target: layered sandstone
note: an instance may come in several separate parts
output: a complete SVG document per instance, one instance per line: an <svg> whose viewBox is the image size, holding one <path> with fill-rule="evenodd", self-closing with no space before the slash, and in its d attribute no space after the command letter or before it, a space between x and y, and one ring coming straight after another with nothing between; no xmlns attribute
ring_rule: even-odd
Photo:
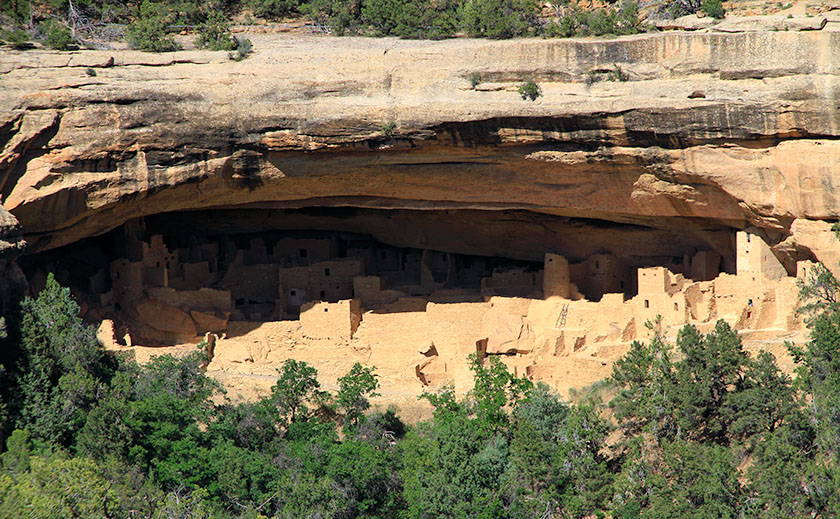
<svg viewBox="0 0 840 519"><path fill-rule="evenodd" d="M720 272L740 276L735 232L748 228L780 265L772 276L786 276L783 285L756 285L760 297L742 297L733 308L684 317L694 323L725 316L760 341L800 332L794 314L794 281L804 260L838 260L828 222L840 217L840 198L835 189L840 171L840 33L834 31L672 32L614 39L427 42L326 36L253 35L255 54L239 63L222 53L188 51L154 56L130 51L4 52L0 54L0 204L20 222L22 232L0 212L0 252L9 235L16 251L26 239L28 255L57 249L110 231L140 217L170 218L176 228L182 220L168 213L207 210L182 221L199 232L210 229L231 234L286 229L355 232L396 247L543 262L546 252L580 264L597 255L618 258L625 266L669 266L677 258L713 253L720 257ZM326 338L299 334L306 323L266 324L272 338L254 336L260 323L233 325L240 328L228 339L254 341L259 352L224 351L210 368L230 372L231 366L254 364L254 375L269 380L278 361L305 350L338 375L352 359L378 363L390 350L394 363L392 389L405 377L412 398L428 383L451 380L442 374L455 362L456 382L468 374L462 357L485 338L492 353L510 354L509 364L564 388L593 381L609 371L609 363L631 339L643 336L642 300L612 302L613 307L575 298L570 311L578 324L559 326L568 290L545 295L560 299L482 300L451 309L426 300L421 312L408 300L405 307L367 313L331 344ZM160 305L176 299L141 287L147 310L180 321L171 326L216 323L217 315ZM544 94L534 102L522 100L515 89L524 80L535 79ZM493 353L492 336L501 345L532 333L530 346ZM692 301L710 287L680 283ZM729 298L733 280L716 282L721 295ZM595 317L613 312L614 321L602 322Z"/></svg>
<svg viewBox="0 0 840 519"><path fill-rule="evenodd" d="M541 214L596 219L689 233L718 228L741 228L748 224L770 231L774 241L789 234L794 219L832 219L840 209L833 187L838 166L840 33L819 31L721 34L672 32L611 40L417 41L354 38L254 36L255 54L242 62L229 61L225 54L195 51L155 56L133 52L84 51L65 53L4 51L0 59L3 120L0 124L2 204L21 221L32 252L55 247L114 228L129 218L168 211L214 207L278 207L345 206L394 209L521 209ZM534 103L521 100L514 89L524 78L536 79L545 94ZM628 81L606 81L616 66L627 75ZM467 76L480 73L481 83L473 90Z"/></svg>

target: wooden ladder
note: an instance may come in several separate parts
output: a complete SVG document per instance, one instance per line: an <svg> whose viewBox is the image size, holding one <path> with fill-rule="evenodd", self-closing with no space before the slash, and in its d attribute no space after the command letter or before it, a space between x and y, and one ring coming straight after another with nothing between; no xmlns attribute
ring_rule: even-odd
<svg viewBox="0 0 840 519"><path fill-rule="evenodd" d="M565 326L569 307L567 302L562 308L560 314L556 323L555 328L561 328Z"/></svg>

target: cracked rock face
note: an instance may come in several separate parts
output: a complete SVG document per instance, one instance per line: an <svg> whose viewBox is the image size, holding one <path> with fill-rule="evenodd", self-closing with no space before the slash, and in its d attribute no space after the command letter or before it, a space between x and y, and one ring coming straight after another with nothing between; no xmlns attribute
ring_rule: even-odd
<svg viewBox="0 0 840 519"><path fill-rule="evenodd" d="M733 230L753 225L790 261L814 252L793 237L796 220L834 220L840 213L836 185L840 180L840 32L820 32L664 33L609 40L416 41L305 36L253 35L255 54L242 62L229 61L225 53L196 51L154 55L126 51L2 52L0 67L0 202L20 222L30 253L47 250L106 232L135 217L201 209L297 210L311 208L354 208L353 220L309 217L308 228L368 229L386 243L537 260L549 249L575 257L594 252L577 242L625 256L674 255L674 249L712 249L731 256ZM521 100L515 89L525 78L537 80L544 94L535 102ZM400 223L382 223L385 210ZM469 78L477 73L482 80L473 88Z"/></svg>

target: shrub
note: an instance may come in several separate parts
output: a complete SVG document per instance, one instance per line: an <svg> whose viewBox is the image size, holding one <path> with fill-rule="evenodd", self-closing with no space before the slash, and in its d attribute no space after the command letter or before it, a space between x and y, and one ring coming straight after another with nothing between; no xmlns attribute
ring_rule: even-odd
<svg viewBox="0 0 840 519"><path fill-rule="evenodd" d="M384 136L389 139L393 138L395 127L396 129L396 123L392 121L380 127Z"/></svg>
<svg viewBox="0 0 840 519"><path fill-rule="evenodd" d="M235 40L230 31L230 25L223 13L219 11L212 11L203 24L199 26L198 31L199 35L195 43L199 48L207 48L214 51L225 50L235 50L237 47L237 40Z"/></svg>
<svg viewBox="0 0 840 519"><path fill-rule="evenodd" d="M475 89L481 82L481 77L480 73L476 72L473 72L468 75L468 79L472 88Z"/></svg>
<svg viewBox="0 0 840 519"><path fill-rule="evenodd" d="M608 80L615 82L623 82L629 80L629 75L622 70L620 66L616 64L613 69L609 71L608 76Z"/></svg>
<svg viewBox="0 0 840 519"><path fill-rule="evenodd" d="M255 15L262 18L269 19L278 19L289 15L298 11L301 2L298 0L249 0L248 4L252 8Z"/></svg>
<svg viewBox="0 0 840 519"><path fill-rule="evenodd" d="M44 43L50 48L63 51L68 50L73 41L72 35L69 29L64 25L52 20L45 25L45 34L46 34Z"/></svg>
<svg viewBox="0 0 840 519"><path fill-rule="evenodd" d="M695 13L701 8L701 0L671 0L667 5L666 3L665 11L673 18Z"/></svg>
<svg viewBox="0 0 840 519"><path fill-rule="evenodd" d="M603 8L590 11L576 9L570 10L556 23L549 23L545 29L545 35L551 37L593 36L612 35L622 35L635 34L641 32L642 28L638 15L638 6L635 1L627 0L618 9L610 8Z"/></svg>
<svg viewBox="0 0 840 519"><path fill-rule="evenodd" d="M725 16L725 10L722 5L721 0L703 0L701 11L716 19L723 19Z"/></svg>
<svg viewBox="0 0 840 519"><path fill-rule="evenodd" d="M129 45L135 49L152 52L164 52L177 50L178 46L172 37L168 35L166 30L170 20L164 5L150 2L146 0L141 4L139 14L133 22L128 26L126 34Z"/></svg>
<svg viewBox="0 0 840 519"><path fill-rule="evenodd" d="M252 44L250 40L242 37L235 37L236 48L234 53L229 53L229 58L235 61L240 61L249 55L252 51Z"/></svg>
<svg viewBox="0 0 840 519"><path fill-rule="evenodd" d="M445 0L434 2L427 0L369 0L362 6L362 20L370 26L377 35L392 35L407 38L428 38L433 39L452 36L457 29L457 2L453 0Z"/></svg>
<svg viewBox="0 0 840 519"><path fill-rule="evenodd" d="M328 27L330 31L340 36L353 31L359 23L359 15L356 2L353 0L312 0L309 2L301 5L300 9L302 13L316 23L324 25Z"/></svg>
<svg viewBox="0 0 840 519"><path fill-rule="evenodd" d="M465 30L470 37L508 38L527 35L537 25L538 3L533 0L474 0L462 4L459 14Z"/></svg>
<svg viewBox="0 0 840 519"><path fill-rule="evenodd" d="M542 92L540 87L532 80L530 80L523 83L519 86L517 90L519 94L523 100L529 99L534 102L538 97L542 96Z"/></svg>
<svg viewBox="0 0 840 519"><path fill-rule="evenodd" d="M7 41L15 50L23 50L32 48L31 39L27 33L21 29L16 29L14 30L5 32L3 35L3 39Z"/></svg>

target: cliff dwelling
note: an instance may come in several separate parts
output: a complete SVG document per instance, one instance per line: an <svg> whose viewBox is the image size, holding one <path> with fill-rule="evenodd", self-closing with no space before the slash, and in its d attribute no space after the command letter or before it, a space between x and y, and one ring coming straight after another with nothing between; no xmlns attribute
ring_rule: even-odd
<svg viewBox="0 0 840 519"><path fill-rule="evenodd" d="M379 348L394 354L376 354L377 362L398 383L437 388L467 378L465 358L468 354L501 355L515 371L562 388L609 374L612 359L620 355L631 341L646 336L645 323L661 315L662 325L673 329L686 323L708 328L721 317L745 332L787 334L803 328L796 312L796 276L807 268L808 261L794 262L792 273L769 247L766 234L752 227L742 231L712 230L701 240L667 235L667 231L593 221L539 217L541 229L551 229L551 236L537 242L526 235L535 216L522 213L488 214L478 211L392 212L345 208L312 208L300 210L210 210L156 215L134 219L103 235L22 259L21 264L35 292L51 271L75 292L87 320L100 327L100 339L114 348L144 348L196 343L209 337L216 348L211 370L262 373L294 352L304 358L341 355L343 349L370 355ZM646 241L635 245L628 243L628 236ZM612 244L612 248L594 248L598 242Z"/></svg>
<svg viewBox="0 0 840 519"><path fill-rule="evenodd" d="M768 349L790 370L784 342L806 340L796 298L796 283L816 260L835 270L840 254L831 226L840 216L835 186L840 154L836 61L813 57L834 55L834 31L725 33L671 31L622 39L429 42L348 38L338 48L326 38L254 34L257 53L240 63L208 50L154 57L132 51L81 51L69 62L60 54L3 53L0 133L0 314L8 314L20 296L37 293L50 271L72 291L106 347L134 352L140 360L169 351L191 351L205 337L216 346L207 370L243 399L269 389L282 362L292 357L315 365L328 385L357 362L378 367L384 402L416 406L419 393L452 383L458 392L471 386L467 355L497 355L510 369L567 392L602 379L634 340L651 336L645 323L661 315L660 331L669 341L685 322L706 331L722 318L739 331L748 350ZM527 77L538 83L544 95L533 101L521 99L516 89ZM620 67L624 81L591 81Z"/></svg>

